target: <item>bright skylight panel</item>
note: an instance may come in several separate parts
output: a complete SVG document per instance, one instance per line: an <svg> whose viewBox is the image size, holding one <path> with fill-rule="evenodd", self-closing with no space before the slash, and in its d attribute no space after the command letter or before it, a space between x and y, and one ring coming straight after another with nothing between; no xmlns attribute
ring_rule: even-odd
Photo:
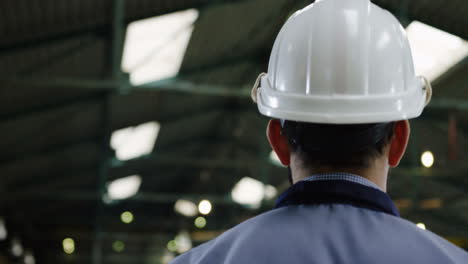
<svg viewBox="0 0 468 264"><path fill-rule="evenodd" d="M434 81L441 75L463 59L468 55L468 42L456 36L417 21L413 21L406 29L412 50L416 74L427 77L430 81Z"/></svg>
<svg viewBox="0 0 468 264"><path fill-rule="evenodd" d="M142 156L142 155L146 155L151 153L154 147L154 145L160 129L160 123L152 121L154 122L145 123L135 127L130 127L117 130L112 133L110 145L115 151L117 159L124 161Z"/></svg>
<svg viewBox="0 0 468 264"><path fill-rule="evenodd" d="M107 193L108 197L112 200L118 200L127 199L137 194L140 187L142 181L141 176L137 175L133 175L118 179L117 179L107 184Z"/></svg>
<svg viewBox="0 0 468 264"><path fill-rule="evenodd" d="M193 30L193 24L198 17L198 11L195 9L191 9L137 21L133 22L128 26L125 40L122 67L123 71L130 73L130 80L132 84L137 85L175 76L179 70L190 38Z"/></svg>

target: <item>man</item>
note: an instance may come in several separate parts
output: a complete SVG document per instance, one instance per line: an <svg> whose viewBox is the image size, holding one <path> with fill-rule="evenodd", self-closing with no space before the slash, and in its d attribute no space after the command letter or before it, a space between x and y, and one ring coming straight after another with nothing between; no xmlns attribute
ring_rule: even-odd
<svg viewBox="0 0 468 264"><path fill-rule="evenodd" d="M390 168L396 167L404 154L410 135L409 119L420 115L431 96L431 85L423 78L415 76L409 43L399 22L388 12L365 0L321 0L294 14L282 28L275 42L269 64L269 73L260 75L254 87L252 95L261 113L272 118L267 129L268 140L282 163L289 168L292 186L280 196L275 209L238 225L215 239L198 247L175 259L174 263L271 263L360 263L419 263L432 264L451 263L468 264L468 254L442 238L399 217L397 210L386 192L387 175Z"/></svg>

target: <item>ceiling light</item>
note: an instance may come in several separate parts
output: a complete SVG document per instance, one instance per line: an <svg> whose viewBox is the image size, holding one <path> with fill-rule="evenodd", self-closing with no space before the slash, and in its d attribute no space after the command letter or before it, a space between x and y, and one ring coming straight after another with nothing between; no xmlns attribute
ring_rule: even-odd
<svg viewBox="0 0 468 264"><path fill-rule="evenodd" d="M161 259L163 264L169 264L175 257L173 253L168 251L165 251Z"/></svg>
<svg viewBox="0 0 468 264"><path fill-rule="evenodd" d="M426 227L424 223L417 223L416 226L424 230L426 230Z"/></svg>
<svg viewBox="0 0 468 264"><path fill-rule="evenodd" d="M19 257L23 254L24 250L20 240L16 238L12 240L12 244L11 251L14 257Z"/></svg>
<svg viewBox="0 0 468 264"><path fill-rule="evenodd" d="M210 201L206 200L203 200L199 203L198 208L199 212L204 215L208 215L211 211L212 209L212 205Z"/></svg>
<svg viewBox="0 0 468 264"><path fill-rule="evenodd" d="M174 240L172 240L168 242L167 245L167 249L172 252L176 252L177 250L177 242Z"/></svg>
<svg viewBox="0 0 468 264"><path fill-rule="evenodd" d="M416 74L424 76L433 81L468 55L468 42L456 36L443 31L425 24L418 21L413 21L406 29L412 52L415 65Z"/></svg>
<svg viewBox="0 0 468 264"><path fill-rule="evenodd" d="M142 181L141 176L137 175L128 176L123 178L117 179L107 184L107 193L108 197L112 200L120 200L129 198L137 194L140 187Z"/></svg>
<svg viewBox="0 0 468 264"><path fill-rule="evenodd" d="M130 23L127 29L123 53L122 66L123 71L130 73L130 79L131 83L137 85L174 76L178 73L187 46L193 30L193 24L198 17L198 12L195 8L137 21Z"/></svg>
<svg viewBox="0 0 468 264"><path fill-rule="evenodd" d="M0 220L0 241L2 241L6 239L8 235L8 233L6 227L5 222L1 217Z"/></svg>
<svg viewBox="0 0 468 264"><path fill-rule="evenodd" d="M70 254L74 253L75 249L75 243L73 239L71 238L65 238L62 242L63 250L66 254Z"/></svg>
<svg viewBox="0 0 468 264"><path fill-rule="evenodd" d="M125 243L122 241L121 241L118 240L113 242L112 247L114 251L119 253L124 251L125 247Z"/></svg>
<svg viewBox="0 0 468 264"><path fill-rule="evenodd" d="M201 229L205 227L207 223L207 220L203 217L200 216L195 219L194 224L197 228Z"/></svg>
<svg viewBox="0 0 468 264"><path fill-rule="evenodd" d="M265 185L264 190L264 195L265 199L270 200L276 197L277 193L278 193L276 187L275 187L271 185Z"/></svg>
<svg viewBox="0 0 468 264"><path fill-rule="evenodd" d="M259 208L263 199L265 194L264 185L263 183L255 179L248 177L244 177L235 185L231 192L231 196L234 201L240 204L247 206L251 208Z"/></svg>
<svg viewBox="0 0 468 264"><path fill-rule="evenodd" d="M431 151L425 151L421 156L421 162L424 167L429 168L433 166L434 162L434 157Z"/></svg>
<svg viewBox="0 0 468 264"><path fill-rule="evenodd" d="M23 259L24 263L25 264L35 264L35 259L32 253L28 251L26 253L25 251L24 260Z"/></svg>
<svg viewBox="0 0 468 264"><path fill-rule="evenodd" d="M180 255L181 254L191 249L192 247L192 242L188 233L189 232L183 232L179 233L175 238L176 243L177 247L177 251Z"/></svg>
<svg viewBox="0 0 468 264"><path fill-rule="evenodd" d="M117 130L113 132L111 138L110 143L111 147L115 150L116 158L120 160L127 160L136 158L145 155L150 154L153 150L155 143L157 137L160 129L160 124L154 121L153 122L149 122L133 127L129 127Z"/></svg>
<svg viewBox="0 0 468 264"><path fill-rule="evenodd" d="M127 211L125 212L123 212L120 217L122 222L126 224L130 224L134 220L134 216L131 212Z"/></svg>
<svg viewBox="0 0 468 264"><path fill-rule="evenodd" d="M187 217L193 217L197 215L198 211L196 204L188 200L178 199L180 200L177 200L174 206L174 210L178 213L183 215Z"/></svg>

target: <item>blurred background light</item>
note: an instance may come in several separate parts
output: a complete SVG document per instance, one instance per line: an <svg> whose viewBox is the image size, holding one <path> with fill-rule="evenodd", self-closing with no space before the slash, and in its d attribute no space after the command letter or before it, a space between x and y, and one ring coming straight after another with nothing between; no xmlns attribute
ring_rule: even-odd
<svg viewBox="0 0 468 264"><path fill-rule="evenodd" d="M194 224L197 228L201 229L205 227L207 225L207 221L205 217L200 217L202 216L198 217L194 220Z"/></svg>
<svg viewBox="0 0 468 264"><path fill-rule="evenodd" d="M210 201L206 200L201 200L198 206L198 211L199 209L200 214L207 215L211 212L212 208L212 205Z"/></svg>
<svg viewBox="0 0 468 264"><path fill-rule="evenodd" d="M134 221L134 217L133 213L130 212L130 211L126 211L122 213L120 218L123 223L128 224L129 224Z"/></svg>
<svg viewBox="0 0 468 264"><path fill-rule="evenodd" d="M35 264L35 258L31 251L26 251L24 255L24 264Z"/></svg>
<svg viewBox="0 0 468 264"><path fill-rule="evenodd" d="M14 238L11 243L11 251L14 257L20 257L24 252L24 250L20 240L18 238Z"/></svg>
<svg viewBox="0 0 468 264"><path fill-rule="evenodd" d="M0 218L0 241L1 241L5 240L8 236L8 234L4 219L2 218Z"/></svg>
<svg viewBox="0 0 468 264"><path fill-rule="evenodd" d="M406 29L412 52L415 65L415 70L418 75L422 75L433 81L438 77L460 61L468 55L468 42L462 39L461 38L418 21L413 21Z"/></svg>
<svg viewBox="0 0 468 264"><path fill-rule="evenodd" d="M129 127L117 130L112 133L110 143L111 147L115 150L116 158L123 161L136 158L145 155L150 154L153 150L160 128L160 124L158 122L152 121L133 127Z"/></svg>
<svg viewBox="0 0 468 264"><path fill-rule="evenodd" d="M231 192L231 196L234 201L240 204L253 208L259 208L263 199L265 195L265 188L263 183L255 179L248 177L244 177L234 186Z"/></svg>
<svg viewBox="0 0 468 264"><path fill-rule="evenodd" d="M434 156L432 152L430 151L425 151L421 156L421 162L424 167L429 168L433 166L434 162Z"/></svg>
<svg viewBox="0 0 468 264"><path fill-rule="evenodd" d="M439 198L433 198L431 199L425 199L420 201L420 208L423 209L429 210L432 209L440 209L443 205L443 200Z"/></svg>
<svg viewBox="0 0 468 264"><path fill-rule="evenodd" d="M271 185L265 185L264 188L264 195L265 199L269 200L273 199L277 196L278 192L276 188L277 187L275 187Z"/></svg>
<svg viewBox="0 0 468 264"><path fill-rule="evenodd" d="M398 209L400 210L404 209L408 209L412 207L413 205L413 201L411 199L403 198L398 198L400 199L395 199L394 202Z"/></svg>
<svg viewBox="0 0 468 264"><path fill-rule="evenodd" d="M423 223L417 223L416 226L422 229L426 230L426 225Z"/></svg>
<svg viewBox="0 0 468 264"><path fill-rule="evenodd" d="M193 217L197 215L198 211L197 205L191 201L182 199L178 199L174 205L174 210L178 213L187 217Z"/></svg>
<svg viewBox="0 0 468 264"><path fill-rule="evenodd" d="M168 264L175 258L174 253L173 253L169 251L165 251L161 259L162 263L164 264Z"/></svg>
<svg viewBox="0 0 468 264"><path fill-rule="evenodd" d="M140 187L142 181L141 176L137 175L133 175L118 179L117 179L107 184L107 196L112 200L120 200L129 198L137 194Z"/></svg>
<svg viewBox="0 0 468 264"><path fill-rule="evenodd" d="M176 75L179 70L188 43L193 30L193 24L198 17L198 11L195 9L188 9L188 10L177 12L137 21L130 23L127 30L124 47L122 65L123 71L130 73L130 79L131 83L136 85L169 77Z"/></svg>
<svg viewBox="0 0 468 264"><path fill-rule="evenodd" d="M112 243L112 247L114 251L119 253L124 251L125 249L125 243L123 241L117 240Z"/></svg>
<svg viewBox="0 0 468 264"><path fill-rule="evenodd" d="M184 231L181 231L175 238L175 239L177 247L177 251L180 255L181 254L191 249L192 247L192 241L190 237L188 232Z"/></svg>
<svg viewBox="0 0 468 264"><path fill-rule="evenodd" d="M71 238L66 238L62 241L63 251L67 254L73 254L75 251L75 241Z"/></svg>
<svg viewBox="0 0 468 264"><path fill-rule="evenodd" d="M167 249L172 252L176 252L178 248L177 246L177 242L174 240L172 240L168 242L167 245Z"/></svg>

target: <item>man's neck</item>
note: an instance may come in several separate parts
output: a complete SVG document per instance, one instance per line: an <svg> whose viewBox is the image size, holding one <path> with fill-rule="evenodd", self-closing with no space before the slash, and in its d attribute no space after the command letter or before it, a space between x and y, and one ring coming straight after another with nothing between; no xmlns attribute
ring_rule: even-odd
<svg viewBox="0 0 468 264"><path fill-rule="evenodd" d="M373 165L368 168L336 168L324 167L316 169L311 170L307 169L303 169L302 166L294 166L294 164L291 164L291 170L293 183L300 181L315 174L334 173L340 172L341 173L348 173L360 176L365 178L379 186L382 191L386 192L387 182L387 178L389 167L385 162L376 161Z"/></svg>

